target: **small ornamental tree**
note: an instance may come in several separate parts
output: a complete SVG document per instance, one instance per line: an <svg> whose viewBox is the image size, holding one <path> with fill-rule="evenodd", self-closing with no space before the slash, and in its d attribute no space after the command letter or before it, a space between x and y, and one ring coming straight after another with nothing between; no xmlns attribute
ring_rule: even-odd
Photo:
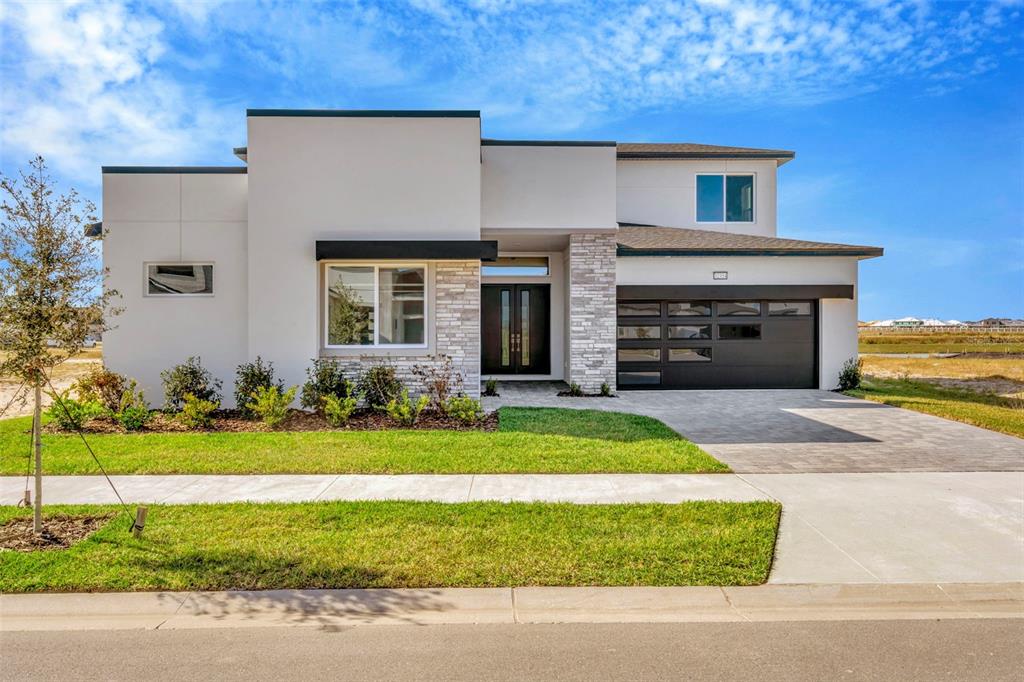
<svg viewBox="0 0 1024 682"><path fill-rule="evenodd" d="M0 174L0 344L3 354L0 363L0 374L20 380L23 387L32 387L34 394L33 441L35 466L34 531L41 534L41 391L48 383L53 368L79 352L89 334L107 329L104 319L121 311L109 307L117 292L103 289L104 274L96 241L84 235L86 225L95 220L95 206L72 189L65 194L55 194L54 185L42 157L37 156L16 179Z"/></svg>

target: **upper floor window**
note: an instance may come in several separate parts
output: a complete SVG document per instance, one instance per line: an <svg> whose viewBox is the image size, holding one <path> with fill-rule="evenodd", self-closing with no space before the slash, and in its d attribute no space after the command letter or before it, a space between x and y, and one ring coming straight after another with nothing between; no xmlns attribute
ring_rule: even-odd
<svg viewBox="0 0 1024 682"><path fill-rule="evenodd" d="M421 347L426 345L426 267L421 265L329 265L326 269L325 285L326 325L326 347L345 347L360 346Z"/></svg>
<svg viewBox="0 0 1024 682"><path fill-rule="evenodd" d="M754 176L749 174L742 175L726 174L698 174L696 178L696 222L754 222Z"/></svg>
<svg viewBox="0 0 1024 682"><path fill-rule="evenodd" d="M146 295L151 296L180 295L192 295L209 296L213 295L213 264L207 263L147 263L146 268Z"/></svg>

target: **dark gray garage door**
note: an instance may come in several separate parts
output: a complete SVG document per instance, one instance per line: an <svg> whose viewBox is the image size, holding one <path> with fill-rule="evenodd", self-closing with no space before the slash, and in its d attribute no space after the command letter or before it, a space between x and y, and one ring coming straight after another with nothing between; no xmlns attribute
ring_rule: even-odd
<svg viewBox="0 0 1024 682"><path fill-rule="evenodd" d="M813 388L817 386L817 354L816 321L818 304L816 300L781 301L777 300L623 300L618 301L617 362L619 389Z"/></svg>

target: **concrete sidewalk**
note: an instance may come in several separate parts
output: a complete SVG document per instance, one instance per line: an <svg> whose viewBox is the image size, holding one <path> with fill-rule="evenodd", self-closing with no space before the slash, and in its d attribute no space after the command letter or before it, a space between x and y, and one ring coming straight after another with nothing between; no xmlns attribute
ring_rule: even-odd
<svg viewBox="0 0 1024 682"><path fill-rule="evenodd" d="M117 476L112 478L128 502L180 504L200 502L349 500L526 501L558 501L578 503L675 502L704 499L734 501L777 500L784 506L770 583L945 583L1014 582L1024 580L1024 472L919 473L639 475L635 474L551 475L484 475L170 476ZM115 499L103 477L45 477L44 503L112 503ZM0 501L12 503L21 498L24 478L0 478Z"/></svg>
<svg viewBox="0 0 1024 682"><path fill-rule="evenodd" d="M589 504L636 502L679 502L693 500L754 501L772 499L734 474L471 474L442 475L159 475L111 476L112 480L126 502L177 504L240 502L304 502L320 500L377 500L394 499L451 502L484 501L541 501ZM103 476L46 476L44 480L44 504L112 504L118 501ZM25 482L24 477L1 477L0 482L0 503L13 504L22 498Z"/></svg>
<svg viewBox="0 0 1024 682"><path fill-rule="evenodd" d="M356 625L506 623L634 623L942 619L965 618L1024 618L1024 583L1003 584L821 585L770 585L746 587L590 587L572 588L544 587L454 589L360 590L290 590L259 592L205 592L0 595L0 631L237 628L284 626L338 627Z"/></svg>

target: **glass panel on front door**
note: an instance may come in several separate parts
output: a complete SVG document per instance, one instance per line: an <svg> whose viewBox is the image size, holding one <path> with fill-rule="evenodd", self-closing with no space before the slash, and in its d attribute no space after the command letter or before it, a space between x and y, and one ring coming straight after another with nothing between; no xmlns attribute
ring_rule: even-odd
<svg viewBox="0 0 1024 682"><path fill-rule="evenodd" d="M502 290L500 294L501 304L501 366L508 367L511 363L511 305L510 301L511 293L509 290Z"/></svg>
<svg viewBox="0 0 1024 682"><path fill-rule="evenodd" d="M520 312L521 328L518 341L521 352L521 362L524 367L530 366L530 291L527 289L521 291L521 308Z"/></svg>

